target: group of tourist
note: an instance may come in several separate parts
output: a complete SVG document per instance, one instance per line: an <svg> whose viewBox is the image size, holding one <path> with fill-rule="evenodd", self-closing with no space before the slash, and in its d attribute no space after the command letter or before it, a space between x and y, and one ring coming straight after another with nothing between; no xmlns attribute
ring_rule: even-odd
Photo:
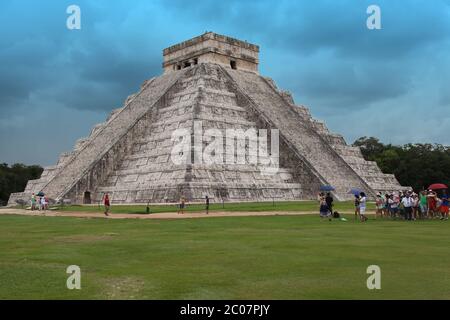
<svg viewBox="0 0 450 320"><path fill-rule="evenodd" d="M32 193L31 200L31 209L32 211L36 210L43 211L48 210L49 202L49 200L47 196L43 195L37 195L34 193Z"/></svg>
<svg viewBox="0 0 450 320"><path fill-rule="evenodd" d="M184 212L186 205L186 198L183 194L180 198L179 204L178 207L178 214L184 214ZM206 195L205 198L205 210L206 214L209 214L209 210L210 200L208 195Z"/></svg>
<svg viewBox="0 0 450 320"><path fill-rule="evenodd" d="M339 218L340 214L336 211L333 212L333 202L334 200L330 192L326 193L321 192L318 196L318 200L320 205L320 210L319 208L321 218L327 218L331 221L332 217ZM367 198L364 192L359 192L361 193L355 195L355 220L359 215L359 219L363 222L367 221L368 219L365 214L366 212L366 206Z"/></svg>
<svg viewBox="0 0 450 320"><path fill-rule="evenodd" d="M375 199L376 213L376 218L381 218L388 217L394 219L414 220L419 219L432 219L439 218L442 220L448 220L449 210L449 196L445 190L439 194L432 190L425 190L418 193L407 191L401 191L382 194L378 192ZM339 218L339 213L333 210L333 204L334 200L330 192L326 193L321 192L318 196L320 217L330 219L335 218ZM354 196L355 220L359 218L361 222L367 221L366 210L367 198L365 192L360 192ZM33 193L31 197L31 210L48 210L49 200L47 196ZM105 208L104 214L108 217L110 209L110 199L108 193L104 193L102 201ZM186 199L183 195L180 199L178 214L183 214L186 206ZM210 199L206 195L205 200L205 209L207 215L209 212Z"/></svg>
<svg viewBox="0 0 450 320"><path fill-rule="evenodd" d="M401 219L410 221L420 219L435 219L448 220L449 210L449 197L445 189L439 194L432 190L425 190L418 193L407 191L401 191L382 194L383 193L377 192L375 202L376 210L376 218L382 218L386 217L394 219ZM320 217L331 220L332 216L339 217L339 213L333 211L333 198L330 193L324 194L322 191L318 196ZM366 210L367 197L364 191L354 195L355 220L359 219L362 222L367 221Z"/></svg>
<svg viewBox="0 0 450 320"><path fill-rule="evenodd" d="M449 196L444 189L439 196L437 192L431 190L424 190L418 193L410 191L402 192L402 191L383 194L378 193L376 197L376 217L389 217L395 219L399 218L407 220L426 219L435 219L448 220L449 210Z"/></svg>
<svg viewBox="0 0 450 320"><path fill-rule="evenodd" d="M318 194L318 199L320 207L319 211L320 213L320 217L323 218L328 218L331 222L331 218L333 211L333 202L334 200L330 193L326 194L322 192Z"/></svg>
<svg viewBox="0 0 450 320"><path fill-rule="evenodd" d="M103 213L107 216L109 216L110 206L110 199L108 193L104 193L102 201L105 209ZM180 201L178 208L178 214L184 214L184 212L186 205L186 198L183 196L181 196ZM205 209L207 215L209 212L209 207L210 201L208 196L206 196L205 199Z"/></svg>

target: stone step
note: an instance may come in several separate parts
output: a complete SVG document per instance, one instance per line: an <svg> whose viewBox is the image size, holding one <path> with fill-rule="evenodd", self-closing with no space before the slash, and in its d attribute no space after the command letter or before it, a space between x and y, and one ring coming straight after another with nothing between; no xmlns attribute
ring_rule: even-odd
<svg viewBox="0 0 450 320"><path fill-rule="evenodd" d="M43 191L53 198L57 198L62 196L70 190L88 171L91 166L96 162L125 135L133 124L143 117L148 111L151 106L156 103L161 96L184 74L182 72L164 75L155 79L146 87L115 116L107 123L109 124L92 137L89 143L80 150L73 159L67 163L61 171L45 186Z"/></svg>
<svg viewBox="0 0 450 320"><path fill-rule="evenodd" d="M348 184L348 188L357 187L366 190L371 194L373 191L334 150L320 136L317 132L313 131L307 126L303 124L299 116L285 101L263 78L256 74L247 72L241 72L233 70L221 69L228 74L244 96L248 97L258 108L261 113L272 123L274 127L280 129L280 133L286 137L292 147L292 151L297 153L299 157L303 158L321 182L335 186L338 186L344 183ZM346 197L346 192L342 187L335 192L342 197Z"/></svg>

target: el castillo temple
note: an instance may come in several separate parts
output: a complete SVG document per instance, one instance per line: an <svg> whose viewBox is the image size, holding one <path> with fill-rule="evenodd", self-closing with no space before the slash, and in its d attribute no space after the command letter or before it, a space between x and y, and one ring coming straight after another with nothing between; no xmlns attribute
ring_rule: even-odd
<svg viewBox="0 0 450 320"><path fill-rule="evenodd" d="M190 201L201 201L207 194L212 202L227 201L258 201L315 199L321 185L335 186L333 194L340 201L353 196L347 193L352 188L363 190L372 198L376 192L402 189L394 175L382 173L375 162L364 160L359 148L347 145L343 137L328 130L324 123L312 118L308 109L295 103L290 93L278 88L272 79L258 74L259 46L218 34L208 32L163 50L163 74L145 81L138 92L129 96L121 108L113 110L105 122L95 126L88 137L77 140L73 151L61 154L56 165L45 168L39 180L29 180L24 192L11 194L8 204L16 204L16 200L22 199L28 202L32 193L44 192L50 198L59 201L67 199L74 203L97 203L105 192L109 193L113 203L142 203L177 202L182 194ZM227 128L279 130L279 169L276 174L263 175L257 164L218 164L210 165L191 163L176 164L169 158L175 143L171 136L174 130L184 128L194 133L194 121L201 121L204 129L213 128L223 130Z"/></svg>

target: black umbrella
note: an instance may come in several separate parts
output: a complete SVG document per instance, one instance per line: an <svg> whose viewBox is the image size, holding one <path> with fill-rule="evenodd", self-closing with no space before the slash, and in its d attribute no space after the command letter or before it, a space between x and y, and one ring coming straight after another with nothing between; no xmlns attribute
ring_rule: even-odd
<svg viewBox="0 0 450 320"><path fill-rule="evenodd" d="M45 195L41 190L38 194L37 192L37 196L41 197Z"/></svg>

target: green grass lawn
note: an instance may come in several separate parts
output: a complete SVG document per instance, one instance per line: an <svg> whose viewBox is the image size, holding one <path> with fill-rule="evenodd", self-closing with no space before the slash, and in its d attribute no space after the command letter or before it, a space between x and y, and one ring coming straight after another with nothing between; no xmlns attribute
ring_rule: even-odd
<svg viewBox="0 0 450 320"><path fill-rule="evenodd" d="M418 221L414 222L370 220L366 223L354 222L348 214L348 221L322 221L316 215L290 216L231 217L167 220L113 220L89 218L41 217L0 215L0 299L184 299L393 299L450 299L450 223L440 221ZM366 267L373 264L381 266L382 289L369 291L366 287ZM80 266L82 275L81 290L67 290L66 285L66 267L73 264Z"/></svg>
<svg viewBox="0 0 450 320"><path fill-rule="evenodd" d="M260 202L238 203L216 203L210 205L210 211L287 211L318 211L318 205L317 201L288 201L284 202ZM137 213L146 214L146 205L111 205L111 213ZM68 206L58 207L58 210L65 211L101 212L104 209L98 205L72 205ZM170 204L166 205L149 205L150 213L173 212L177 211L177 204ZM353 201L347 201L343 202L336 202L333 210L350 211L354 210L354 206ZM185 212L194 212L204 210L205 206L204 204L189 204L188 202ZM368 210L376 208L373 203L368 203Z"/></svg>

